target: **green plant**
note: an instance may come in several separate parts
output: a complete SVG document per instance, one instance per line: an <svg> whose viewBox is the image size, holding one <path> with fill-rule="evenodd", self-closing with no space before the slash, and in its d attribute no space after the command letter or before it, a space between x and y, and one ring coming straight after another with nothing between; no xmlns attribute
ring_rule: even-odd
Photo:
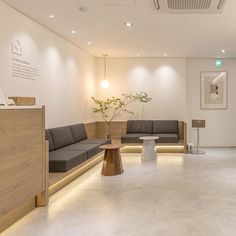
<svg viewBox="0 0 236 236"><path fill-rule="evenodd" d="M139 92L141 93L131 94L122 94L121 97L116 97L114 96L105 100L100 100L93 97L92 98L93 102L94 101L95 105L92 109L94 113L100 113L102 117L102 119L107 123L107 127L108 139L110 136L110 126L112 121L118 117L121 113L126 113L133 114L135 113L129 110L128 111L128 106L132 103L137 102L146 103L152 100L152 98L148 96L146 92Z"/></svg>

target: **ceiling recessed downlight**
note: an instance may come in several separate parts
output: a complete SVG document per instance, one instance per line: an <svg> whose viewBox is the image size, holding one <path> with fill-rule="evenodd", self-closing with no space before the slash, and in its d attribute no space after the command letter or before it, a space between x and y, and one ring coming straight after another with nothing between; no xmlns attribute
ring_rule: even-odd
<svg viewBox="0 0 236 236"><path fill-rule="evenodd" d="M137 57L140 57L140 54L138 52Z"/></svg>
<svg viewBox="0 0 236 236"><path fill-rule="evenodd" d="M221 52L224 53L227 51L224 49L222 49Z"/></svg>
<svg viewBox="0 0 236 236"><path fill-rule="evenodd" d="M90 41L88 41L87 44L90 45L93 43Z"/></svg>
<svg viewBox="0 0 236 236"><path fill-rule="evenodd" d="M50 13L49 18L53 19L51 18L54 18L54 16L55 15L51 14Z"/></svg>
<svg viewBox="0 0 236 236"><path fill-rule="evenodd" d="M74 30L71 31L72 34L76 34L76 31Z"/></svg>
<svg viewBox="0 0 236 236"><path fill-rule="evenodd" d="M164 57L167 57L167 53L164 53Z"/></svg>
<svg viewBox="0 0 236 236"><path fill-rule="evenodd" d="M131 28L132 27L132 23L130 22L125 22L125 24L124 22L125 26Z"/></svg>

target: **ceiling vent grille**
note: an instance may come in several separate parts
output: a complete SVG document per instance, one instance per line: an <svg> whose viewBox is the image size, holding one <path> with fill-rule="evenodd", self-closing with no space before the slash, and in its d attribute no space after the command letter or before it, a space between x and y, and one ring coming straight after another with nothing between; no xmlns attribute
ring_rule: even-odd
<svg viewBox="0 0 236 236"><path fill-rule="evenodd" d="M168 13L177 13L175 14L182 13L194 13L192 14L201 13L221 13L223 10L225 6L227 0L151 0L153 4L155 11L158 11Z"/></svg>
<svg viewBox="0 0 236 236"><path fill-rule="evenodd" d="M208 9L210 7L211 1L212 0L168 0L168 8L173 9Z"/></svg>

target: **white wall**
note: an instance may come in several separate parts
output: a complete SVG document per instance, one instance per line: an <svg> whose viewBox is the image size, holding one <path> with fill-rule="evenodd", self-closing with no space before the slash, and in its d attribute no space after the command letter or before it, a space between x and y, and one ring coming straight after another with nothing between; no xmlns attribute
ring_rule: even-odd
<svg viewBox="0 0 236 236"><path fill-rule="evenodd" d="M120 120L125 119L176 119L188 121L189 127L188 132L190 141L195 141L195 131L191 127L191 118L206 119L206 128L201 130L201 146L236 146L236 107L234 103L236 99L236 60L224 60L224 66L218 70L228 71L228 110L200 110L200 71L216 71L214 60L194 59L146 58L108 58L107 63L108 68L107 75L111 85L110 89L105 90L100 87L100 82L103 78L103 58L96 59L84 51L78 48L21 14L4 4L0 1L0 37L1 41L0 48L0 87L6 96L36 96L38 105L46 105L46 127L52 127L79 122L86 122L95 120L91 110L91 96L103 98L124 93L146 91L153 99L149 104L135 104L130 108L135 112L135 116L127 115L119 117ZM33 66L39 69L40 77L35 80L12 78L12 44L13 40L20 40L23 46L23 55L25 59L31 62Z"/></svg>
<svg viewBox="0 0 236 236"><path fill-rule="evenodd" d="M91 112L90 99L95 93L96 59L84 51L76 47L40 25L1 2L0 3L0 37L1 41L0 48L0 88L3 90L5 97L12 96L36 96L38 105L46 105L46 127L52 127L80 122L92 121L94 117ZM12 61L12 44L13 40L19 40L23 48L22 56L34 66L39 68L40 77L35 80L20 79L12 77L11 67Z"/></svg>
<svg viewBox="0 0 236 236"><path fill-rule="evenodd" d="M185 120L185 83L185 59L176 59L144 58L107 58L107 77L109 80L111 85L109 89L105 89L101 88L100 83L104 76L104 62L102 58L98 58L97 61L97 98L103 98L115 95L119 96L123 93L134 93L143 91L148 93L149 96L152 97L152 101L147 104L135 104L130 108L135 112L135 116L127 115L118 118L121 120L124 119L174 119Z"/></svg>
<svg viewBox="0 0 236 236"><path fill-rule="evenodd" d="M206 128L200 130L200 140L202 146L236 146L236 105L235 107L236 97L235 89L236 87L236 60L224 60L224 64L219 70L215 66L215 60L197 59L188 59L186 67L187 69L186 77L187 85L186 84L187 92L187 119L189 122L189 126L191 126L191 119L206 119ZM200 71L224 71L228 72L228 110L200 110ZM196 130L189 128L189 140L195 140L196 134Z"/></svg>
<svg viewBox="0 0 236 236"><path fill-rule="evenodd" d="M235 91L236 85L236 60L224 60L224 66L218 70L215 66L215 60L199 59L192 59L148 58L122 58L118 59L110 58L107 59L107 76L111 85L109 89L101 89L100 82L103 78L103 69L104 63L102 57L97 60L97 98L105 98L114 95L119 95L126 92L136 92L145 91L153 98L152 102L145 105L135 104L130 108L135 112L135 116L129 115L119 117L120 120L125 119L173 119L186 120L188 123L188 141L196 143L196 130L191 128L191 119L206 119L206 128L200 131L201 138L200 143L201 146L236 146L236 107L234 104L236 100L236 95ZM216 71L228 71L228 110L200 110L200 71Z"/></svg>

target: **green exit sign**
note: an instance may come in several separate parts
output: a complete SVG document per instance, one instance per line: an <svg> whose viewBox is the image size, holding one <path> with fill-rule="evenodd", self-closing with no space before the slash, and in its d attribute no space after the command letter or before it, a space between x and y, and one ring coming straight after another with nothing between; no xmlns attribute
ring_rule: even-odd
<svg viewBox="0 0 236 236"><path fill-rule="evenodd" d="M223 63L223 60L221 59L216 59L215 62L215 66L218 67L222 67Z"/></svg>

